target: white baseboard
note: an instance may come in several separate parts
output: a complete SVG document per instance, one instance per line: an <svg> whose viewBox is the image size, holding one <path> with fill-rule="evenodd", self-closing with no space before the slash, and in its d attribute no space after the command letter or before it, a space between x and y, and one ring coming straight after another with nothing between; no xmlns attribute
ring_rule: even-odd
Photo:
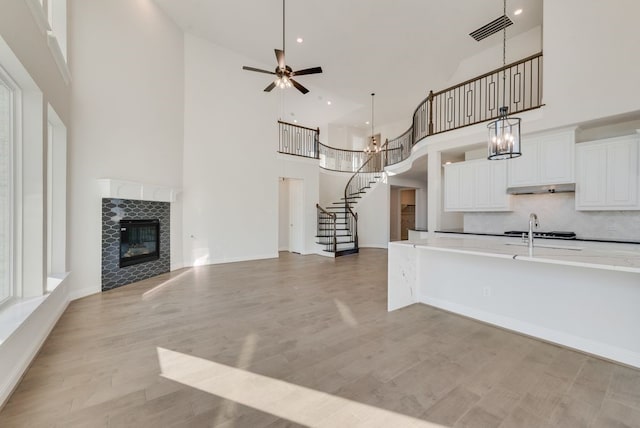
<svg viewBox="0 0 640 428"><path fill-rule="evenodd" d="M360 243L359 248L371 248L388 249L388 243L383 243L385 244L361 244Z"/></svg>
<svg viewBox="0 0 640 428"><path fill-rule="evenodd" d="M329 252L323 251L319 251L315 253L312 253L320 256L332 258L335 258L334 254Z"/></svg>
<svg viewBox="0 0 640 428"><path fill-rule="evenodd" d="M640 368L640 354L632 351L600 342L590 340L560 331L551 329L509 317L498 315L440 299L421 296L420 301L425 304L475 319L533 337L598 356L635 367Z"/></svg>
<svg viewBox="0 0 640 428"><path fill-rule="evenodd" d="M228 258L218 259L211 260L204 265L212 265L219 264L232 263L246 261L259 260L277 258L280 256L276 251L275 253L266 254L262 255L256 255L241 257L232 257Z"/></svg>
<svg viewBox="0 0 640 428"><path fill-rule="evenodd" d="M89 295L96 294L101 292L101 288L99 286L97 289L94 287L86 287L81 289L77 290L70 291L68 297L69 301L77 300L77 299L89 296Z"/></svg>

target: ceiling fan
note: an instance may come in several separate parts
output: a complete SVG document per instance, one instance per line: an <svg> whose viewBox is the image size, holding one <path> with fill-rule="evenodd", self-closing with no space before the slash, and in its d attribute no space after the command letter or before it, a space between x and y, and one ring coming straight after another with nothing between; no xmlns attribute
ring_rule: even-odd
<svg viewBox="0 0 640 428"><path fill-rule="evenodd" d="M275 75L276 79L264 89L265 92L269 92L277 86L281 88L294 87L299 90L303 95L310 91L292 78L297 76L322 73L322 67L314 67L301 70L295 71L285 63L285 54L284 50L285 46L285 0L283 0L283 32L283 49L275 49L275 53L277 61L277 66L273 72L252 67L246 66L241 67L245 70Z"/></svg>

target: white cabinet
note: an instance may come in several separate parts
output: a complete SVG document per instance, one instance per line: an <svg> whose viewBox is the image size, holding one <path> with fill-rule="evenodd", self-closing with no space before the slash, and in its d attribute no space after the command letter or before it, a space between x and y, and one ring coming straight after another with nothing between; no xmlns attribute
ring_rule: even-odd
<svg viewBox="0 0 640 428"><path fill-rule="evenodd" d="M472 210L473 206L473 193L470 185L474 180L474 172L472 168L464 162L450 164L445 166L444 177L444 197L445 211L455 211Z"/></svg>
<svg viewBox="0 0 640 428"><path fill-rule="evenodd" d="M508 161L508 187L519 187L573 183L575 179L575 133L572 129L536 136L524 136L522 142L522 156Z"/></svg>
<svg viewBox="0 0 640 428"><path fill-rule="evenodd" d="M639 153L640 137L635 135L578 144L576 150L576 210L640 210L639 185Z"/></svg>
<svg viewBox="0 0 640 428"><path fill-rule="evenodd" d="M509 197L506 193L506 184L507 166L504 161L475 160L445 165L444 178L444 201L445 211L459 211L463 212L480 211L510 211Z"/></svg>

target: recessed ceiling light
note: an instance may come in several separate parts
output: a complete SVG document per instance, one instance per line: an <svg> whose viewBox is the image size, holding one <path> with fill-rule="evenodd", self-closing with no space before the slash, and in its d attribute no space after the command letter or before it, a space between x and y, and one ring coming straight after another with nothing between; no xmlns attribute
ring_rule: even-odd
<svg viewBox="0 0 640 428"><path fill-rule="evenodd" d="M298 37L296 40L297 43L303 43L304 40L302 39L304 38Z"/></svg>
<svg viewBox="0 0 640 428"><path fill-rule="evenodd" d="M331 101L327 101L327 105L331 105L333 103Z"/></svg>
<svg viewBox="0 0 640 428"><path fill-rule="evenodd" d="M371 123L368 121L366 121L365 124L368 125Z"/></svg>
<svg viewBox="0 0 640 428"><path fill-rule="evenodd" d="M299 122L295 119L292 121L295 123Z"/></svg>
<svg viewBox="0 0 640 428"><path fill-rule="evenodd" d="M514 11L514 15L516 16L521 14L523 11L523 9L518 9Z"/></svg>

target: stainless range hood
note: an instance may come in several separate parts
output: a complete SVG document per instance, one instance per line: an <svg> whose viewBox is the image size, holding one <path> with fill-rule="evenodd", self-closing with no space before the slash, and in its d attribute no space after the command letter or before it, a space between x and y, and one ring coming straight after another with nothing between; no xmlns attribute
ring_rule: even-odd
<svg viewBox="0 0 640 428"><path fill-rule="evenodd" d="M569 183L567 184L545 185L534 186L518 187L513 187L507 188L507 193L515 195L520 194L541 194L556 193L575 192L575 183Z"/></svg>

